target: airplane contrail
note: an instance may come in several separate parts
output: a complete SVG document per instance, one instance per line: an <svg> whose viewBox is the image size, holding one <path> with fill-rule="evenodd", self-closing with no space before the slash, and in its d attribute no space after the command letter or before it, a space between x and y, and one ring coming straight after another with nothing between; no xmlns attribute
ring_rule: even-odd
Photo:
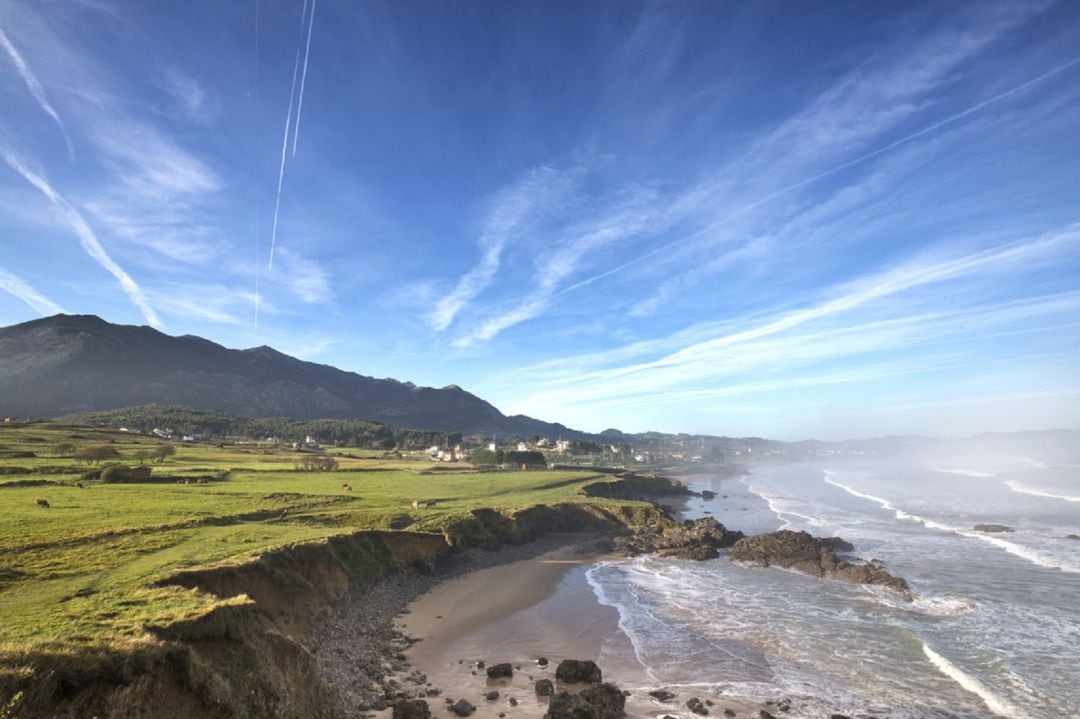
<svg viewBox="0 0 1080 719"><path fill-rule="evenodd" d="M257 188L256 190L254 224L254 269L255 277L254 306L254 332L258 332L260 301L260 279L259 274L261 261L259 239L260 205ZM255 116L259 117L259 38L260 0L255 0L254 35L254 81L255 89L254 94ZM256 140L261 150L261 136L257 136Z"/></svg>
<svg viewBox="0 0 1080 719"><path fill-rule="evenodd" d="M297 145L305 86L309 60L313 21L317 0L312 0L311 8L311 12L308 19L308 29L306 47L297 108L292 151L292 156L295 157Z"/></svg>
<svg viewBox="0 0 1080 719"><path fill-rule="evenodd" d="M31 70L22 56L13 45L2 28L0 28L0 44L6 51L30 92L37 102L42 110L53 119L60 131L66 143L70 160L74 160L75 155L73 145L64 125L59 116L48 100L43 87Z"/></svg>
<svg viewBox="0 0 1080 719"><path fill-rule="evenodd" d="M63 313L64 309L59 305L43 295L25 281L0 267L0 291L4 291L19 299L44 316Z"/></svg>
<svg viewBox="0 0 1080 719"><path fill-rule="evenodd" d="M551 296L561 296L613 275L660 253L686 243L756 208L788 193L884 153L955 122L1050 78L1080 63L1080 56L1040 75L904 137L811 177L785 187L741 208L722 220L687 236L651 250L618 266L568 286Z"/></svg>
<svg viewBox="0 0 1080 719"><path fill-rule="evenodd" d="M293 106L296 88L296 83L299 67L301 44L298 44L295 61L289 101L283 138L274 213L273 218L271 243L268 266L268 271L272 271L274 252L276 245L276 235L287 152L289 133L292 118ZM303 28L303 22L307 12L307 0L305 0L302 12L300 31L302 38Z"/></svg>

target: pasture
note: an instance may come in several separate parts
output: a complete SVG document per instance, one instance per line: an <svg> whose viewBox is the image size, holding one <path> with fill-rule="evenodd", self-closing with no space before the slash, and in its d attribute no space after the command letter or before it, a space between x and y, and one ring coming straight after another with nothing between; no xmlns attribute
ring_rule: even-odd
<svg viewBox="0 0 1080 719"><path fill-rule="evenodd" d="M303 454L268 444L166 443L157 438L102 429L36 423L25 425L0 424L0 665L25 662L35 655L73 656L118 650L151 641L147 628L198 615L212 606L215 598L176 586L156 587L156 581L179 569L245 561L268 549L318 540L339 533L371 528L437 531L476 507L516 508L543 503L592 501L577 494L578 487L598 477L587 472L476 472L468 465L444 465L437 470L429 460L403 459L375 450L336 448L325 451L339 461L337 471L298 471ZM82 476L103 463L76 460L71 447L109 446L117 454L103 462L151 466L150 477L118 484ZM164 443L174 447L175 454L157 462L144 456ZM46 499L48 508L34 503Z"/></svg>

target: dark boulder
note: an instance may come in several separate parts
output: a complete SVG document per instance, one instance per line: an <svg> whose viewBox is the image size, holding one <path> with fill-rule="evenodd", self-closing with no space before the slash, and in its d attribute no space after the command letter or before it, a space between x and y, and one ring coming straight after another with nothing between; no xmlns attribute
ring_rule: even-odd
<svg viewBox="0 0 1080 719"><path fill-rule="evenodd" d="M560 691L552 697L549 703L548 710L544 715L545 719L596 719L595 712L589 703L578 694L574 694L564 691Z"/></svg>
<svg viewBox="0 0 1080 719"><path fill-rule="evenodd" d="M1080 540L1080 535L1073 534L1069 534L1065 536L1066 539L1075 540Z"/></svg>
<svg viewBox="0 0 1080 719"><path fill-rule="evenodd" d="M576 695L562 690L552 697L545 718L550 719L622 719L625 715L625 697L622 691L612 683L594 684Z"/></svg>
<svg viewBox="0 0 1080 719"><path fill-rule="evenodd" d="M701 498L706 501L715 499L717 495L716 492L708 490L703 490L701 493Z"/></svg>
<svg viewBox="0 0 1080 719"><path fill-rule="evenodd" d="M603 680L600 668L592 660L578 660L568 659L560 662L556 670L556 680L568 683L599 683Z"/></svg>
<svg viewBox="0 0 1080 719"><path fill-rule="evenodd" d="M514 669L510 663L500 663L487 667L487 676L492 679L503 678L509 678L513 676Z"/></svg>
<svg viewBox="0 0 1080 719"><path fill-rule="evenodd" d="M596 719L621 719L625 714L625 705L626 697L625 693L612 683L602 683L589 686L579 694L594 710Z"/></svg>
<svg viewBox="0 0 1080 719"><path fill-rule="evenodd" d="M661 702L670 702L675 698L675 694L667 690L660 689L658 690L650 691L649 695Z"/></svg>
<svg viewBox="0 0 1080 719"><path fill-rule="evenodd" d="M759 713L760 719L778 719L773 714L766 710L762 709Z"/></svg>
<svg viewBox="0 0 1080 719"><path fill-rule="evenodd" d="M499 698L500 694L497 690L492 690L487 692L484 696L487 701L494 701Z"/></svg>
<svg viewBox="0 0 1080 719"><path fill-rule="evenodd" d="M708 709L702 701L698 697L694 697L686 702L686 706L692 713L704 716L708 714Z"/></svg>
<svg viewBox="0 0 1080 719"><path fill-rule="evenodd" d="M1009 526L998 524L977 524L973 527L975 531L990 533L1000 533L1013 532L1014 530Z"/></svg>
<svg viewBox="0 0 1080 719"><path fill-rule="evenodd" d="M477 708L465 699L461 699L449 707L454 714L460 717L467 717L474 713Z"/></svg>
<svg viewBox="0 0 1080 719"><path fill-rule="evenodd" d="M838 557L828 543L803 532L781 530L776 532L740 539L731 550L731 559L763 567L776 566L792 569L817 577L837 579L854 583L880 585L897 592L910 600L912 595L906 581L888 573L879 562L874 561L857 564Z"/></svg>
<svg viewBox="0 0 1080 719"><path fill-rule="evenodd" d="M540 667L545 667L549 664L549 660L545 657L540 657L536 660L536 664Z"/></svg>
<svg viewBox="0 0 1080 719"><path fill-rule="evenodd" d="M534 684L535 693L539 696L552 696L555 692L554 685L550 679L540 679Z"/></svg>
<svg viewBox="0 0 1080 719"><path fill-rule="evenodd" d="M393 706L392 715L393 719L429 719L431 715L428 703L424 700L420 699L411 699L407 700L398 700Z"/></svg>
<svg viewBox="0 0 1080 719"><path fill-rule="evenodd" d="M736 712L729 708L723 711L724 716L728 719L732 719L736 716Z"/></svg>

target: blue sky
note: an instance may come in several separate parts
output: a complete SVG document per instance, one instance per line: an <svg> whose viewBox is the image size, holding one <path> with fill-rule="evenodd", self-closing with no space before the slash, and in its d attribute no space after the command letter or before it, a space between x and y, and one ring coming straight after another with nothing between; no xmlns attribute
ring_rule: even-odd
<svg viewBox="0 0 1080 719"><path fill-rule="evenodd" d="M1080 3L444 2L321 0L206 1L0 0L0 325L64 311L204 336L234 348L268 344L302 358L434 386L456 383L500 407L585 429L664 430L800 439L1080 426Z"/></svg>

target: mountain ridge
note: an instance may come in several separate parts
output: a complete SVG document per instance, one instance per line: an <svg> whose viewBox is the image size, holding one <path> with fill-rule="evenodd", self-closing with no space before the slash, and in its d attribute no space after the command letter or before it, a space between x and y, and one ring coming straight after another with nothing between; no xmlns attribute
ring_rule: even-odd
<svg viewBox="0 0 1080 719"><path fill-rule="evenodd" d="M154 403L176 404L250 417L286 416L301 419L360 419L406 428L526 436L536 434L557 435L572 439L592 437L587 433L522 415L507 416L486 401L453 384L438 389L390 378L379 379L327 365L301 360L266 345L245 349L232 349L195 335L171 336L147 326L113 324L97 316L61 314L0 328L0 414L41 418Z"/></svg>

